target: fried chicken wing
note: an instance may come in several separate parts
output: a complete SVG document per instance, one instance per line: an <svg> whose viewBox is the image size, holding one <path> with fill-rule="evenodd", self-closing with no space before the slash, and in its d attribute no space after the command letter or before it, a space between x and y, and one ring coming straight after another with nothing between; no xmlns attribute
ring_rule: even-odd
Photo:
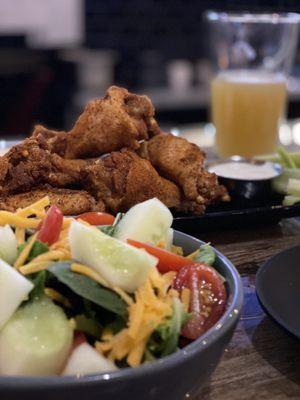
<svg viewBox="0 0 300 400"><path fill-rule="evenodd" d="M202 207L193 202L184 201L182 193L176 185L170 181L161 177L153 167L147 160L140 157L132 151L125 149L119 152L114 152L102 159L85 168L87 178L88 190L92 192L105 203L108 210L114 213L121 211L126 211L132 206L140 202L156 197L169 207L176 209L196 210L199 212L204 212Z"/></svg>
<svg viewBox="0 0 300 400"><path fill-rule="evenodd" d="M90 101L87 105L83 113L79 118L74 127L67 135L67 143L66 147L65 158L83 158L92 157L118 150L124 147L135 149L139 148L139 140L146 139L150 136L159 132L158 126L154 118L154 108L149 98L145 96L140 96L130 93L125 89L115 87L111 87L104 98Z"/></svg>
<svg viewBox="0 0 300 400"><path fill-rule="evenodd" d="M0 194L16 192L26 191L45 182L51 171L52 165L51 166L50 154L47 150L47 144L38 140L35 138L29 138L18 144L13 146L7 154L0 158Z"/></svg>
<svg viewBox="0 0 300 400"><path fill-rule="evenodd" d="M218 184L218 180L216 175L207 171L204 167L205 153L197 146L189 142L185 139L168 134L161 134L151 138L149 141L145 142L140 155L148 159L161 175L175 183L182 189L186 198L199 204L207 205L217 200L221 199L225 200L229 198L225 187Z"/></svg>
<svg viewBox="0 0 300 400"><path fill-rule="evenodd" d="M176 210L200 214L204 212L207 205L220 199L227 200L228 196L226 189L218 183L216 175L208 172L204 167L205 154L196 146L181 138L162 133L154 118L154 109L150 100L145 96L140 96L129 93L126 89L111 87L103 99L94 100L89 103L70 132L61 132L48 129L40 125L35 126L32 136L14 147L4 156L0 158L0 206L4 209L13 209L24 206L46 194L50 195L52 201L60 206L64 212L74 214L90 210L109 211L115 213L128 210L133 205L156 196L169 207Z"/></svg>
<svg viewBox="0 0 300 400"><path fill-rule="evenodd" d="M47 195L49 196L51 204L57 205L65 215L74 215L95 210L100 211L104 211L105 207L101 201L96 202L96 201L90 194L85 191L81 190L59 189L48 186L44 186L27 192L5 195L7 196L0 196L0 210L15 211L19 208L25 207L42 198Z"/></svg>

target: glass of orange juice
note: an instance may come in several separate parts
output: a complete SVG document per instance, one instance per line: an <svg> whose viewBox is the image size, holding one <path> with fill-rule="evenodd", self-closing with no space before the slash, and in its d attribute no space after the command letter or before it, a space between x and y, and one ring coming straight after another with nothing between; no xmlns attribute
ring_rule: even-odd
<svg viewBox="0 0 300 400"><path fill-rule="evenodd" d="M282 14L238 14L218 13L210 11L206 14L210 25L212 55L216 69L215 76L211 83L211 104L212 120L216 129L216 148L218 155L225 157L235 155L249 157L274 151L277 145L279 125L281 120L284 115L287 95L287 79L290 71L297 46L299 15L294 13Z"/></svg>

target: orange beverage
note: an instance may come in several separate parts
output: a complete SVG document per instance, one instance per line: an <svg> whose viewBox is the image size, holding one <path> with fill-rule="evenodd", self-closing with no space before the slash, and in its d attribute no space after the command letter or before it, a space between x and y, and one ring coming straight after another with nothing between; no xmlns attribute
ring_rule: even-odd
<svg viewBox="0 0 300 400"><path fill-rule="evenodd" d="M279 124L285 108L286 96L286 78L281 74L262 72L258 70L254 71L240 70L231 70L219 73L212 81L212 119L216 129L216 145L218 154L225 157L233 155L238 155L249 157L259 154L269 153L275 150L277 143Z"/></svg>

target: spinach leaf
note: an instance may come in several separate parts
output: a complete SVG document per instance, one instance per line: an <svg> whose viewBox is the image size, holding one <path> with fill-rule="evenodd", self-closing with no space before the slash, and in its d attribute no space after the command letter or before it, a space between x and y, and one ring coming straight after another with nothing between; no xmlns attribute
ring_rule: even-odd
<svg viewBox="0 0 300 400"><path fill-rule="evenodd" d="M96 338L100 338L101 329L101 325L94 319L86 317L83 313L79 315L75 316L76 325L76 329Z"/></svg>
<svg viewBox="0 0 300 400"><path fill-rule="evenodd" d="M205 244L200 247L198 251L193 258L193 261L200 262L202 262L208 265L213 266L215 262L216 258L216 256L215 252L212 247L208 244Z"/></svg>
<svg viewBox="0 0 300 400"><path fill-rule="evenodd" d="M126 322L123 317L122 319L120 316L116 316L116 317L113 322L110 322L106 324L106 326L109 330L110 328L114 334L116 334L124 328L126 327Z"/></svg>
<svg viewBox="0 0 300 400"><path fill-rule="evenodd" d="M40 255L49 251L49 248L48 244L41 242L38 240L36 240L30 252L28 260L31 261L31 260L39 255Z"/></svg>
<svg viewBox="0 0 300 400"><path fill-rule="evenodd" d="M34 288L33 289L30 293L30 296L29 296L31 300L44 296L45 294L44 292L47 275L47 271L45 270L44 270L37 273L34 278L31 278L31 282L34 284Z"/></svg>
<svg viewBox="0 0 300 400"><path fill-rule="evenodd" d="M103 287L99 284L86 276L71 271L70 267L70 263L64 262L57 262L49 266L48 269L58 280L79 296L92 302L111 312L121 316L126 319L127 315L127 305L119 296L110 290Z"/></svg>
<svg viewBox="0 0 300 400"><path fill-rule="evenodd" d="M168 318L161 324L157 328L151 336L147 344L147 350L145 354L145 358L149 361L154 358L159 358L173 353L177 350L179 338L182 326L186 321L189 315L189 314L184 311L183 306L179 299L174 298L173 303L173 312L172 316Z"/></svg>
<svg viewBox="0 0 300 400"><path fill-rule="evenodd" d="M124 213L118 213L113 224L114 225L107 225L99 226L98 229L102 231L104 233L110 236L113 236L116 228L118 224L124 215Z"/></svg>
<svg viewBox="0 0 300 400"><path fill-rule="evenodd" d="M34 258L41 254L45 253L45 252L49 251L49 246L45 243L43 243L38 240L37 239L34 243L32 248L26 261L29 262ZM18 250L18 255L21 253L28 242L29 239L30 241L30 236L27 241L27 242L23 243L24 244L19 245Z"/></svg>

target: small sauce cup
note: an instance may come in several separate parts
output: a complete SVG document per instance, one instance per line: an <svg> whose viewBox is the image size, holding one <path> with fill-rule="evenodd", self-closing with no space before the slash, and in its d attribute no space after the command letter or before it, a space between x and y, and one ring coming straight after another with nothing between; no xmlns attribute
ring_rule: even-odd
<svg viewBox="0 0 300 400"><path fill-rule="evenodd" d="M272 180L282 174L283 170L281 165L277 163L261 161L237 156L232 156L232 157L209 163L207 166L208 171L215 172L219 179L220 183L226 186L232 198L264 202L269 201L272 194Z"/></svg>

